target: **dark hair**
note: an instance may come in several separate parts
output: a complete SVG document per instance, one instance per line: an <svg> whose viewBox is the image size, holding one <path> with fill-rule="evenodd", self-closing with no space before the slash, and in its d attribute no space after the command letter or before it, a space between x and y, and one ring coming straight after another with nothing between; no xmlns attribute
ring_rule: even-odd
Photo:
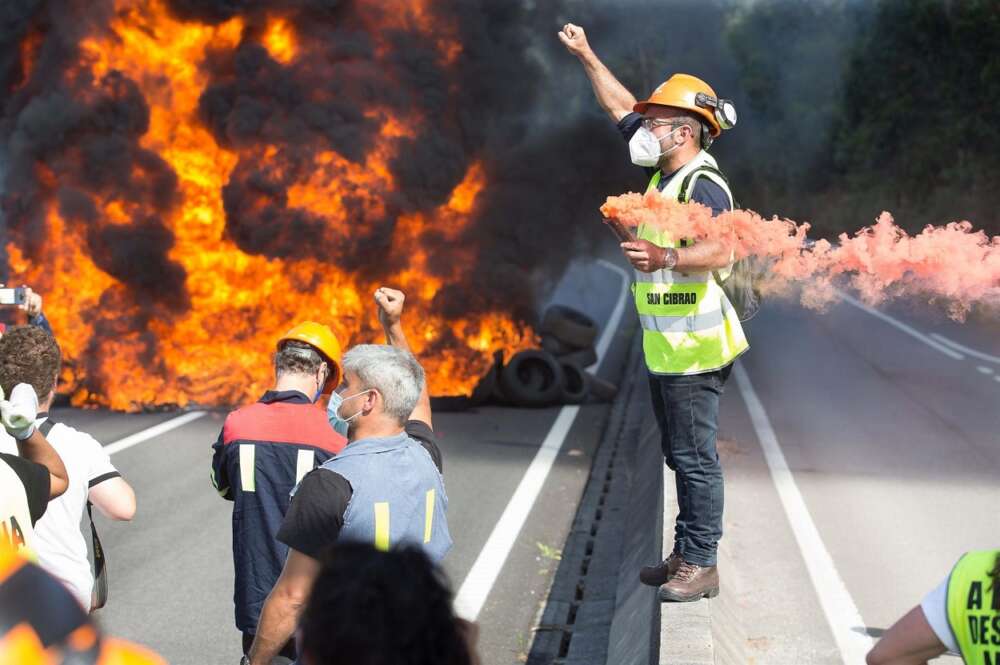
<svg viewBox="0 0 1000 665"><path fill-rule="evenodd" d="M468 645L453 612L451 591L441 572L418 547L404 546L385 553L367 544L355 543L337 543L323 556L323 567L316 579L300 622L301 634L300 651L309 665L468 665L473 662Z"/></svg>
<svg viewBox="0 0 1000 665"><path fill-rule="evenodd" d="M324 360L323 356L308 344L292 340L284 343L275 355L274 361L276 375L291 374L311 374L317 372Z"/></svg>
<svg viewBox="0 0 1000 665"><path fill-rule="evenodd" d="M44 330L33 326L20 325L7 328L0 339L0 386L8 398L15 385L22 383L27 383L32 385L40 402L45 400L54 387L61 363L61 351L53 336Z"/></svg>

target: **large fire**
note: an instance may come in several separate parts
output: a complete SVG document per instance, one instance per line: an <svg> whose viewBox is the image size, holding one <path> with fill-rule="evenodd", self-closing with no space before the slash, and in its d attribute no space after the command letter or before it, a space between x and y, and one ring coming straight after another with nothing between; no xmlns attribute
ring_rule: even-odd
<svg viewBox="0 0 1000 665"><path fill-rule="evenodd" d="M435 313L429 303L448 284L474 284L474 250L454 242L446 266L423 250L429 233L437 244L456 241L474 213L487 178L482 163L473 162L446 202L431 210L401 214L392 228L392 237L364 246L383 254L390 269L375 277L309 253L274 256L242 250L227 224L224 189L239 169L268 164L275 177L294 180L285 190L240 203L256 210L277 195L284 206L323 220L331 241L368 233L356 218L358 209L378 215L396 189L389 167L401 140L418 140L430 119L409 108L360 105L359 112L379 123L379 132L360 160L318 145L306 163L288 158L282 145L221 145L199 116L199 102L208 83L207 61L252 40L283 67L314 67L312 46L284 16L268 16L251 24L241 16L213 25L177 19L161 0L119 1L111 25L81 41L78 68L63 75L89 81L92 89L114 94L130 80L141 91L150 112L139 145L162 159L176 175L179 196L159 221L172 237L166 256L183 269L185 294L176 294L181 306L159 316L146 317L141 327L113 321L134 321L136 305L117 278L100 268L88 248L86 231L67 222L56 196L47 202L42 249L38 256L23 249L23 239L15 232L8 247L11 281L27 283L45 295L46 311L67 360L64 381L74 403L132 410L155 404L233 405L257 397L272 381L270 359L276 337L299 320L313 319L329 324L344 344L378 339L371 294L381 283L407 292L406 331L427 372L432 394L458 394L469 391L486 367L493 349L520 349L534 342L532 332L501 311L462 318ZM439 21L433 26L421 3L373 1L360 4L359 15L370 23L373 36L392 23L426 36L444 66L461 56L462 47ZM100 188L97 204L101 228L131 233L136 219L148 214L110 186ZM22 44L24 69L31 68L39 36L32 34ZM131 182L154 190L159 186L134 166ZM381 42L371 55L375 65L392 54ZM40 180L56 179L40 165Z"/></svg>

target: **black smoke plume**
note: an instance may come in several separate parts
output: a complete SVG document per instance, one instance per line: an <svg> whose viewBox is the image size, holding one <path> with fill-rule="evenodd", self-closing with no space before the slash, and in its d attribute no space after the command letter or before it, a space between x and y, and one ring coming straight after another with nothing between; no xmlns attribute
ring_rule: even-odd
<svg viewBox="0 0 1000 665"><path fill-rule="evenodd" d="M429 211L445 202L475 160L482 163L487 183L472 222L458 240L474 259L477 284L450 284L437 294L431 309L447 316L465 316L504 310L523 323L534 323L537 293L578 254L589 249L596 234L596 208L604 194L625 188L621 158L623 146L597 114L554 105L548 61L568 58L555 39L560 4L446 0L430 3L427 10L462 46L461 56L446 64L423 34L397 27L372 34L370 2L362 15L358 2L311 1L168 0L176 18L212 25L240 16L247 26L237 48L212 50L199 65L210 79L198 102L198 118L221 146L237 150L241 157L222 192L228 235L243 251L268 257L315 258L351 270L371 281L405 266L406 248L392 247L393 233L400 215ZM144 332L150 319L175 316L190 306L183 267L168 258L175 239L162 220L178 205L181 194L171 166L139 144L149 125L149 107L136 83L117 71L97 81L77 66L80 40L107 32L116 7L111 0L17 0L0 8L0 84L7 93L0 120L0 140L6 147L3 193L4 235L20 244L31 261L45 261L44 226L47 207L56 204L71 233L81 233L96 264L123 285L108 297L131 314L124 320L99 322L97 329L118 335ZM362 164L381 127L365 110L372 107L418 111L426 119L413 138L399 138L390 168L396 191L379 193L341 188L349 225L332 224L323 215L289 206L288 188L308 177L318 151L332 151L351 164ZM301 55L288 65L275 61L259 40L268 16L281 13L294 26ZM456 249L433 228L420 239L432 269L447 275ZM131 217L126 223L106 219L101 207L116 200ZM140 335L146 356L155 357L156 339ZM376 58L376 39L391 46L386 57ZM373 195L381 197L381 206L369 205Z"/></svg>

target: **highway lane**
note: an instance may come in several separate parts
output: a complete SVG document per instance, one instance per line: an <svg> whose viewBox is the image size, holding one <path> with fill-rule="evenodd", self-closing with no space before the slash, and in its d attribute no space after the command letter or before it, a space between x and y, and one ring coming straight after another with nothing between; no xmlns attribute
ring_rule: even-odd
<svg viewBox="0 0 1000 665"><path fill-rule="evenodd" d="M827 616L763 455L745 392L731 379L723 403L719 445L728 476L723 586L739 606L749 660L754 663L841 663L842 632L877 635L936 584L963 550L996 545L999 532L997 473L1000 469L1000 380L998 323L990 320L956 324L932 310L903 305L883 309L917 336L847 303L821 314L770 302L749 327L753 349L742 361L834 569L861 617L855 624L841 616ZM222 414L212 414L114 456L115 462L139 488L140 513L133 525L100 523L110 557L112 602L99 616L112 632L155 647L175 663L226 663L238 656L238 637L232 625L229 505L215 496L208 481L209 446L221 426ZM548 553L561 547L583 486L606 413L604 405L590 405L580 413L479 617L484 663L518 662L532 641L531 629L556 564ZM491 407L464 413L438 415L456 545L445 566L457 590L559 411L526 411ZM170 418L175 414L127 415L62 409L55 417L83 427L107 443ZM601 370L614 374L634 324L630 314ZM574 285L584 294L596 286L582 281Z"/></svg>
<svg viewBox="0 0 1000 665"><path fill-rule="evenodd" d="M736 565L722 572L741 608L749 655L755 663L823 663L860 662L843 656L844 643L859 647L885 629L936 585L964 551L1000 544L1000 345L1000 322L986 319L957 325L932 308L903 303L881 309L893 322L845 302L822 314L772 302L750 326L752 349L742 362L825 550L833 561L833 568L822 567L818 553L803 554L760 448L761 436L748 409L749 395L731 378L723 404L721 446L727 477L726 535L723 543ZM839 579L861 617L856 622L849 612L822 607L834 595ZM820 571L818 583L809 578L805 558Z"/></svg>
<svg viewBox="0 0 1000 665"><path fill-rule="evenodd" d="M137 490L139 509L130 525L97 520L108 556L111 601L97 616L110 633L151 646L175 664L236 663L240 658L239 637L233 625L230 504L217 497L209 481L210 448L221 427L225 413L212 413L113 455L113 461ZM457 592L559 413L559 408L532 410L485 407L462 413L435 413L435 428L441 440L449 502L449 520L455 544L444 565ZM530 648L532 623L556 569L552 553L561 549L586 479L608 410L607 404L582 406L478 617L481 626L480 649L485 662L515 662ZM570 270L567 283L556 288L553 300L585 308L605 324L622 291L619 278L604 267L586 266ZM57 408L54 418L84 429L106 444L174 418L177 414L131 415ZM610 338L608 352L601 366L601 375L616 380L635 321L630 319Z"/></svg>

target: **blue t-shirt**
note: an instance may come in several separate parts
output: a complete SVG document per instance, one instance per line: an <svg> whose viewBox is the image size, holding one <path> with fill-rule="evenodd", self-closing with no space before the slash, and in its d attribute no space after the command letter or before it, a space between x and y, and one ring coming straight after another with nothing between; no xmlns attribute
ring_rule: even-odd
<svg viewBox="0 0 1000 665"><path fill-rule="evenodd" d="M730 209L729 199L722 187L706 177L700 177L695 180L694 186L690 194L689 200L695 201L711 208L713 216ZM640 127L643 116L635 111L623 117L617 125L627 143ZM674 173L666 174L660 179L658 188L662 190L676 171ZM655 168L643 167L648 179L656 172Z"/></svg>

